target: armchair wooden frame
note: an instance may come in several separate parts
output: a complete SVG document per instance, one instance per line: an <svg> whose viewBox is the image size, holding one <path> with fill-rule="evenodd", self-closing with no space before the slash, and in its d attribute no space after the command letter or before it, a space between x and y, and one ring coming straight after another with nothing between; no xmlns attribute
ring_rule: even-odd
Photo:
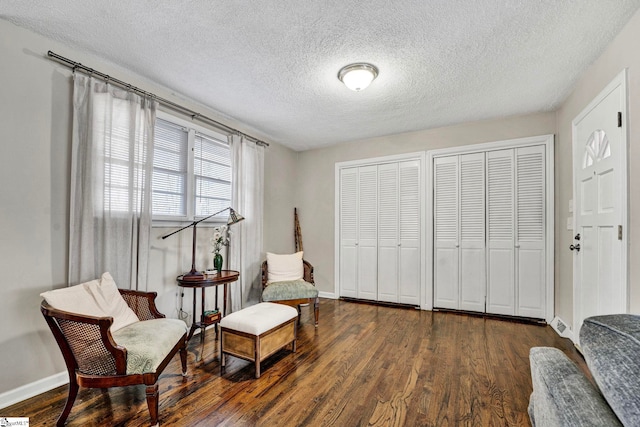
<svg viewBox="0 0 640 427"><path fill-rule="evenodd" d="M301 313L300 304L313 303L314 311L315 327L318 327L319 315L319 297L308 298L274 301L271 302L283 304L292 306L298 310L298 324L300 321ZM307 282L315 286L314 277L314 267L307 261L303 259L303 269L304 267L303 279ZM261 278L263 291L267 287L268 275L268 266L267 261L263 261L261 269Z"/></svg>
<svg viewBox="0 0 640 427"><path fill-rule="evenodd" d="M127 375L127 349L116 344L111 335L110 328L113 322L113 317L96 317L76 314L56 309L42 300L41 311L57 342L63 355L69 376L69 391L65 406L57 421L57 426L64 425L74 403L80 386L91 388L104 388L146 384L146 398L152 425L158 425L158 378L176 353L180 353L183 376L187 373L186 332L160 364L155 372ZM156 292L144 292L119 289L120 293L141 321L166 317L157 310L155 304ZM90 357L78 359L89 346L92 350Z"/></svg>

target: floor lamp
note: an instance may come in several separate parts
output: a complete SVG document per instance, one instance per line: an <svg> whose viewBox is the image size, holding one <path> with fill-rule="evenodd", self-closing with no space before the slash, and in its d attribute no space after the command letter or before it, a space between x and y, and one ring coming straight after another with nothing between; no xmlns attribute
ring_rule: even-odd
<svg viewBox="0 0 640 427"><path fill-rule="evenodd" d="M233 208L227 206L227 208L199 220L195 221L188 225L182 228L164 236L162 236L162 239L166 239L172 235L177 233L190 227L193 227L192 246L192 260L191 271L183 275L183 280L202 280L205 275L201 272L196 270L195 265L196 243L196 228L197 224L221 213L229 209L229 214L227 222L227 225L230 226L244 220L244 217L236 212Z"/></svg>

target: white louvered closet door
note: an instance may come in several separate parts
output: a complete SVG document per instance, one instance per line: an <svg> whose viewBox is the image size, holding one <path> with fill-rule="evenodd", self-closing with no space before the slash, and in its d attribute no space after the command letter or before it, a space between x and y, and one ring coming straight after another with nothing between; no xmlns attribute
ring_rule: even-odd
<svg viewBox="0 0 640 427"><path fill-rule="evenodd" d="M485 153L480 153L459 155L460 181L460 221L459 238L460 248L459 252L460 262L460 301L459 308L463 310L481 312L485 312L486 276L485 224Z"/></svg>
<svg viewBox="0 0 640 427"><path fill-rule="evenodd" d="M420 197L421 191L420 160L399 162L399 245L400 266L398 275L399 281L399 302L405 304L420 305L421 271L421 220Z"/></svg>
<svg viewBox="0 0 640 427"><path fill-rule="evenodd" d="M339 266L340 296L356 298L357 294L358 235L358 167L340 170L340 249Z"/></svg>
<svg viewBox="0 0 640 427"><path fill-rule="evenodd" d="M357 269L357 298L372 300L377 300L377 270L378 258L377 254L378 214L378 204L377 165L358 167L358 240L356 244L358 248Z"/></svg>
<svg viewBox="0 0 640 427"><path fill-rule="evenodd" d="M515 271L514 208L515 195L514 176L515 169L514 162L514 149L502 150L487 152L487 243L488 259L487 263L488 277L487 312L496 314L515 315Z"/></svg>
<svg viewBox="0 0 640 427"><path fill-rule="evenodd" d="M398 163L389 163L378 165L378 225L378 292L377 297L379 301L392 302L398 302L398 295L399 283L398 279L399 261L399 237L398 216L399 190Z"/></svg>
<svg viewBox="0 0 640 427"><path fill-rule="evenodd" d="M516 291L517 310L516 315L525 317L544 318L546 309L545 222L546 201L545 164L545 146L534 146L525 148L519 148L515 150L516 164L516 269L517 284Z"/></svg>
<svg viewBox="0 0 640 427"><path fill-rule="evenodd" d="M434 307L454 309L459 309L459 249L458 233L459 223L458 218L459 208L458 204L459 190L458 156L434 158L433 172L434 186L433 204L434 222Z"/></svg>

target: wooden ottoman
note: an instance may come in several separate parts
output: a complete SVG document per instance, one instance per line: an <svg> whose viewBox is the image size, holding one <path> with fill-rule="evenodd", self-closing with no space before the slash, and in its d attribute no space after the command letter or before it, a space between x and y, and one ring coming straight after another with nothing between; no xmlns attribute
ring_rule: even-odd
<svg viewBox="0 0 640 427"><path fill-rule="evenodd" d="M226 366L226 355L232 355L255 363L255 377L260 378L260 362L289 344L292 344L292 351L296 352L296 321L298 314L297 309L285 305L267 302L263 302L243 309L223 317L220 322L221 334L220 344L221 370Z"/></svg>

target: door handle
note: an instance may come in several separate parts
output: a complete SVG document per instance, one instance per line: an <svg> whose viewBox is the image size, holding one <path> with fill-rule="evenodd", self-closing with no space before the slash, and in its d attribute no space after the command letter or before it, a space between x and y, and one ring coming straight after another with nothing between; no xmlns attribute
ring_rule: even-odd
<svg viewBox="0 0 640 427"><path fill-rule="evenodd" d="M579 252L580 250L580 244L576 244L574 247L574 245L570 245L570 250L575 250Z"/></svg>

